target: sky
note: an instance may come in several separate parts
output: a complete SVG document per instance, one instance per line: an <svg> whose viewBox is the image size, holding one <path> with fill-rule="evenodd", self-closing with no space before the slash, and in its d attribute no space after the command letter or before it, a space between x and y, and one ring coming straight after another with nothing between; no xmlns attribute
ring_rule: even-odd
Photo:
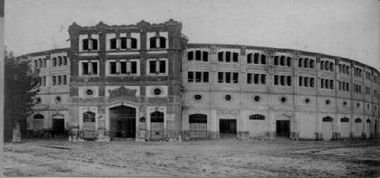
<svg viewBox="0 0 380 178"><path fill-rule="evenodd" d="M183 23L182 33L188 37L190 43L214 43L247 45L295 49L314 52L318 52L353 59L372 66L380 70L380 0L231 0L5 0L5 43L8 51L13 51L15 55L22 55L27 53L58 48L69 47L68 26L74 22L83 26L92 26L102 21L107 24L112 25L135 24L142 20L152 23L162 23L172 18Z"/></svg>

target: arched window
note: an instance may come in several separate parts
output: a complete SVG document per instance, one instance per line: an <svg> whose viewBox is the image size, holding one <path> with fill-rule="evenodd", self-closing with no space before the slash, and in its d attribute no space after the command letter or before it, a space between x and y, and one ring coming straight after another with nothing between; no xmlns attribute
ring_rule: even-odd
<svg viewBox="0 0 380 178"><path fill-rule="evenodd" d="M303 58L299 58L298 63L298 67L303 67Z"/></svg>
<svg viewBox="0 0 380 178"><path fill-rule="evenodd" d="M83 122L95 122L95 113L94 113L90 111L83 113Z"/></svg>
<svg viewBox="0 0 380 178"><path fill-rule="evenodd" d="M134 38L129 39L131 40L131 49L137 49L137 40L138 39Z"/></svg>
<svg viewBox="0 0 380 178"><path fill-rule="evenodd" d="M261 57L261 64L266 64L266 55L262 54Z"/></svg>
<svg viewBox="0 0 380 178"><path fill-rule="evenodd" d="M333 118L329 116L325 117L321 120L324 122L332 122L333 120Z"/></svg>
<svg viewBox="0 0 380 178"><path fill-rule="evenodd" d="M253 114L255 115L250 115L249 118L249 120L265 120L265 116L263 115L257 114Z"/></svg>
<svg viewBox="0 0 380 178"><path fill-rule="evenodd" d="M355 121L355 123L361 123L363 121L359 118L356 118Z"/></svg>
<svg viewBox="0 0 380 178"><path fill-rule="evenodd" d="M62 64L62 57L60 56L58 56L58 63L57 61L58 64L56 65L61 66Z"/></svg>
<svg viewBox="0 0 380 178"><path fill-rule="evenodd" d="M44 117L44 116L40 114L37 114L33 116L33 129L35 130L39 130L43 129Z"/></svg>
<svg viewBox="0 0 380 178"><path fill-rule="evenodd" d="M305 58L304 61L304 67L307 68L309 67L309 62L308 58Z"/></svg>
<svg viewBox="0 0 380 178"><path fill-rule="evenodd" d="M57 60L55 56L52 60L52 66L56 66L57 64Z"/></svg>
<svg viewBox="0 0 380 178"><path fill-rule="evenodd" d="M259 63L259 53L254 53L254 62L252 63L257 64Z"/></svg>
<svg viewBox="0 0 380 178"><path fill-rule="evenodd" d="M320 66L320 70L324 70L324 61L321 61Z"/></svg>
<svg viewBox="0 0 380 178"><path fill-rule="evenodd" d="M189 116L189 123L207 123L207 115L201 114L193 114Z"/></svg>
<svg viewBox="0 0 380 178"><path fill-rule="evenodd" d="M366 123L371 123L371 121L372 120L368 119L367 118Z"/></svg>
<svg viewBox="0 0 380 178"><path fill-rule="evenodd" d="M292 66L291 61L291 57L287 57L287 66L290 66L288 67Z"/></svg>
<svg viewBox="0 0 380 178"><path fill-rule="evenodd" d="M309 66L310 68L314 68L314 60L310 60L310 65Z"/></svg>
<svg viewBox="0 0 380 178"><path fill-rule="evenodd" d="M281 66L285 66L285 56L281 56L280 59L280 64Z"/></svg>
<svg viewBox="0 0 380 178"><path fill-rule="evenodd" d="M150 116L151 122L164 122L164 114L163 112L155 111L156 112L152 112Z"/></svg>
<svg viewBox="0 0 380 178"><path fill-rule="evenodd" d="M65 55L63 58L63 65L67 65L67 57Z"/></svg>
<svg viewBox="0 0 380 178"><path fill-rule="evenodd" d="M343 118L341 118L340 122L349 122L349 118L345 117Z"/></svg>
<svg viewBox="0 0 380 178"><path fill-rule="evenodd" d="M330 66L330 62L326 61L325 64L325 70L329 70Z"/></svg>
<svg viewBox="0 0 380 178"><path fill-rule="evenodd" d="M334 71L334 63L332 62L330 62L330 71Z"/></svg>

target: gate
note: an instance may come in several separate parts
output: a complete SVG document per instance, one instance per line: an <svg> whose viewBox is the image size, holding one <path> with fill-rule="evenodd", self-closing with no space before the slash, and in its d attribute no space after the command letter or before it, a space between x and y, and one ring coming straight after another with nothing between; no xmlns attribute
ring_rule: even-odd
<svg viewBox="0 0 380 178"><path fill-rule="evenodd" d="M150 117L151 121L150 138L152 140L163 140L164 136L164 113L162 112L156 111L152 113L151 113Z"/></svg>
<svg viewBox="0 0 380 178"><path fill-rule="evenodd" d="M111 132L110 130L111 137L130 138L135 138L136 134L136 109L131 107L123 106L119 106L110 109L110 118L111 124L110 122Z"/></svg>
<svg viewBox="0 0 380 178"><path fill-rule="evenodd" d="M220 137L223 138L236 138L237 131L236 124L236 120L234 119L220 119L219 122L219 127Z"/></svg>
<svg viewBox="0 0 380 178"><path fill-rule="evenodd" d="M97 134L96 130L95 117L95 113L89 111L83 114L83 138L86 139L96 139Z"/></svg>
<svg viewBox="0 0 380 178"><path fill-rule="evenodd" d="M189 116L190 132L190 139L207 139L207 115L201 114L193 114Z"/></svg>

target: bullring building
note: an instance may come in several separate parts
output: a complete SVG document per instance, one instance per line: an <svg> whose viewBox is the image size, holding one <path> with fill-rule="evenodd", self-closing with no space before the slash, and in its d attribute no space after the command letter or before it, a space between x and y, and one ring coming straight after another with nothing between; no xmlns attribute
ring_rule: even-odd
<svg viewBox="0 0 380 178"><path fill-rule="evenodd" d="M29 135L40 135L45 133L64 134L70 132L71 140L134 140L138 141L212 139L234 138L245 139L271 139L286 138L293 139L326 140L362 138L372 138L379 135L380 72L374 68L351 59L305 51L241 45L213 44L199 44L189 43L181 31L183 25L179 22L171 20L158 24L152 24L142 21L134 25L111 26L101 22L94 26L85 27L74 23L69 27L70 47L27 54L20 57L30 60L32 68L40 73L40 90L35 99L34 113L25 122Z"/></svg>

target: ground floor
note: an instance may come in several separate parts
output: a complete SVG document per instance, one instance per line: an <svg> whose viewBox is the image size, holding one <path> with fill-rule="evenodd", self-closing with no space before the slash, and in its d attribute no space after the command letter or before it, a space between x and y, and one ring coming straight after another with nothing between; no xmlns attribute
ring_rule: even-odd
<svg viewBox="0 0 380 178"><path fill-rule="evenodd" d="M25 140L21 143L13 144L8 142L4 146L4 172L5 176L68 177L87 176L85 177L110 176L124 177L128 176L201 177L304 177L380 177L380 147L379 142L372 141L335 141L327 142L305 141L243 141L235 139L230 140L178 142L154 142L138 143L130 141L117 141L104 143L94 142L75 142L48 140Z"/></svg>
<svg viewBox="0 0 380 178"><path fill-rule="evenodd" d="M200 108L190 108L183 111L182 116L182 129L185 140L200 139L220 139L229 138L252 139L263 139L267 140L282 139L323 140L355 139L358 138L365 139L372 138L379 134L379 118L372 117L368 115L341 114L318 112L288 112L284 110L246 110L222 109L213 109L209 110Z"/></svg>

